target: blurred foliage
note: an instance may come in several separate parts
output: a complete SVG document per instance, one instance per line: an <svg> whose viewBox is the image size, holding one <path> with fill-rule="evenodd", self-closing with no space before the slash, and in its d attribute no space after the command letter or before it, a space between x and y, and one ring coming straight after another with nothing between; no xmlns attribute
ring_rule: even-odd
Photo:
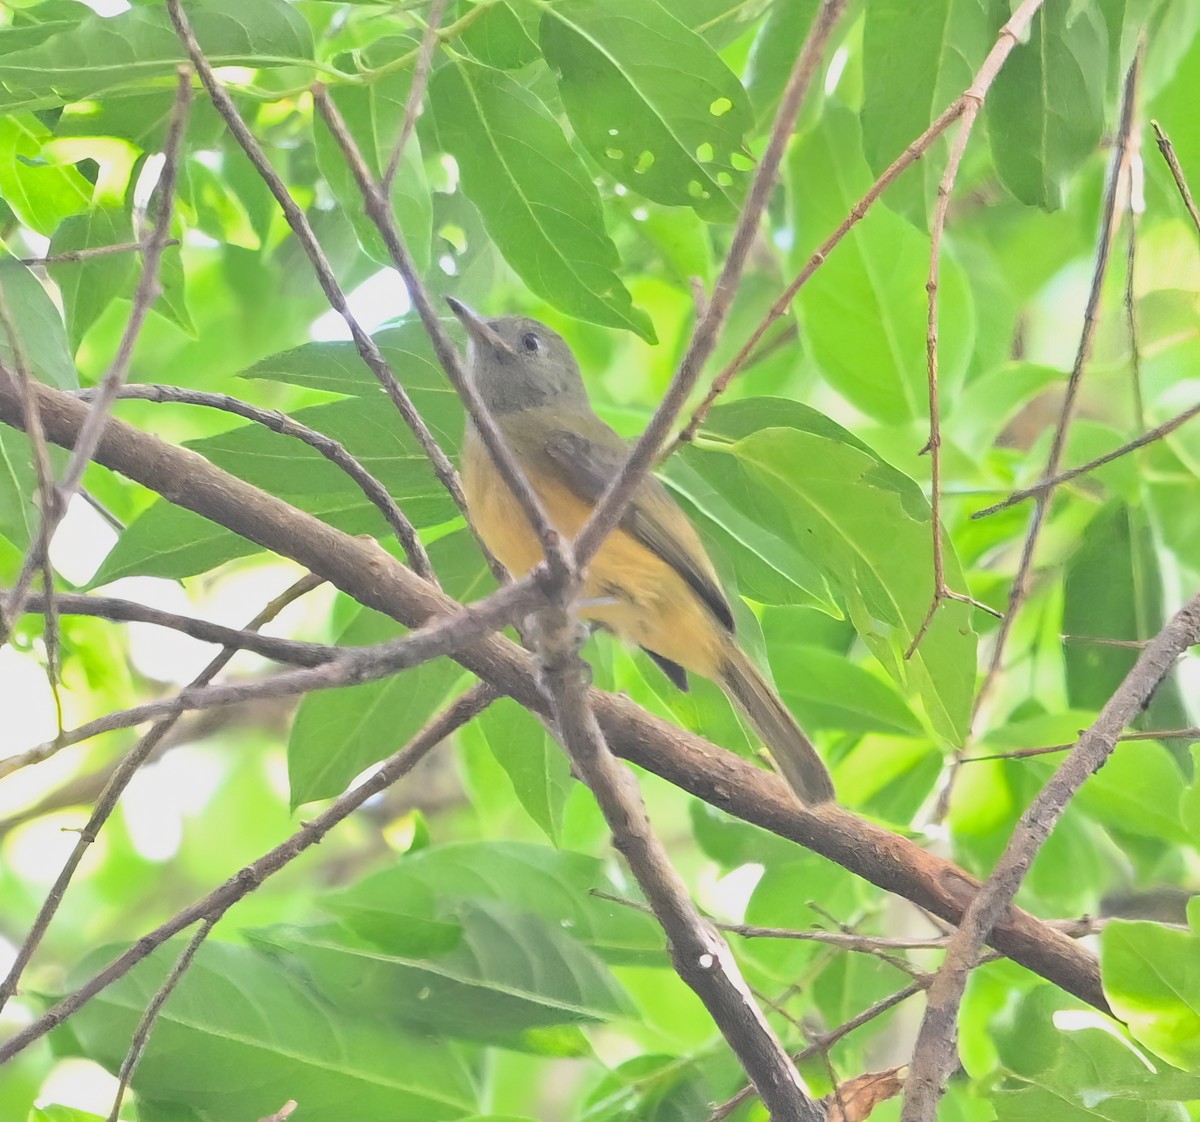
<svg viewBox="0 0 1200 1122"><path fill-rule="evenodd" d="M121 1117L145 1122L211 1122L262 1117L297 1099L296 1121L521 1118L690 1122L741 1086L737 1065L669 964L659 929L643 914L592 893L635 896L592 801L536 720L501 701L407 780L232 909L166 1006ZM912 659L904 658L932 594L925 348L929 223L949 144L944 136L840 243L663 478L700 527L736 604L741 633L830 761L843 803L897 830L922 837L949 758L1071 743L1169 614L1200 585L1200 430L1195 424L1058 490L996 691L968 734L995 619L958 601L943 605ZM596 408L624 434L637 433L668 382L694 323L694 284L713 281L816 0L450 0L426 98L391 191L398 222L429 287L493 313L527 312L559 329L578 352ZM1160 121L1200 190L1200 8L1194 0L1050 0L993 85L955 187L940 265L943 512L950 587L1003 608L1029 520L1026 507L972 521L972 512L1041 476L1082 325L1107 162L1126 70L1144 41L1138 124ZM1186 738L1127 742L1078 797L1034 864L1018 902L1044 917L1120 914L1099 940L1111 1021L1009 963L978 969L963 1008L961 1059L942 1116L960 1119L1200 1119L1200 906L1200 779ZM145 227L182 52L159 2L100 16L74 0L21 0L0 13L0 284L35 377L63 389L96 382L112 359L140 270L132 253L27 268L16 260L130 241ZM389 489L425 538L445 589L464 600L487 594L491 578L417 445L335 326L309 267L267 190L202 94L191 116L161 294L138 343L130 379L218 391L288 412L346 445ZM9 1030L149 929L260 854L423 724L466 680L445 660L385 681L307 697L293 715L268 706L185 731L141 774L86 859L4 1025ZM331 137L313 114L309 86L324 81L375 171L387 168L400 132L427 4L310 0L193 0L196 34L316 232L342 283L440 442L456 453L463 419ZM971 80L1011 10L1006 0L859 0L841 22L809 97L710 373L729 360L786 284L878 175ZM1200 391L1200 249L1163 161L1145 144L1136 160L1065 462L1100 456L1194 404ZM73 508L73 556L54 554L62 587L101 588L240 624L295 576L251 543L94 466L84 484L120 529ZM917 912L814 855L642 777L652 817L701 904L723 919L802 930L843 923L865 933L927 933ZM0 1118L66 1122L103 1116L133 1027L179 948L165 947L0 1074ZM73 749L0 785L0 948L18 945L103 780L134 734L120 732ZM381 516L346 477L305 445L213 411L129 401L115 412L344 530L389 542ZM757 939L734 942L746 978L776 1003L775 1028L797 1048L907 984L893 964L811 942ZM61 705L68 726L178 686L203 665L193 646L87 618L63 621ZM985 876L1056 756L967 763L936 838L952 859ZM651 662L598 634L587 650L597 681L747 756L755 746L718 689L702 681L680 695ZM0 662L6 755L55 734L40 617L27 617ZM26 438L0 428L0 582L11 583L37 521ZM391 638L399 626L326 590L292 607L276 626L285 634L355 644ZM881 1015L831 1048L841 1078L908 1058L914 1012ZM1197 723L1195 658L1162 689L1136 727L1153 732ZM824 1094L831 1069L813 1059L803 1073ZM262 661L239 655L231 673L264 674Z"/></svg>

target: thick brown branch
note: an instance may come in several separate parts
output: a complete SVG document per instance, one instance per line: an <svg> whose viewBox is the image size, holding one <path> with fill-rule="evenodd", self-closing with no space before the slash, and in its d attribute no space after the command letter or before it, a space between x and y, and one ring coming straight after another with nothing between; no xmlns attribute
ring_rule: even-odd
<svg viewBox="0 0 1200 1122"><path fill-rule="evenodd" d="M160 292L158 277L161 259L169 236L178 167L191 101L191 72L185 67L179 67L175 101L164 147L164 162L157 189L160 197L159 211L143 255L143 267L134 294L131 311L112 363L99 384L86 421L73 447L72 454L53 492L53 501L42 511L38 534L27 553L23 565L3 610L4 619L0 619L0 643L8 637L5 620L14 621L21 613L34 571L43 566L49 550L49 545L107 424L110 407L116 393L125 380L143 324Z"/></svg>
<svg viewBox="0 0 1200 1122"><path fill-rule="evenodd" d="M991 875L972 900L957 930L947 945L946 957L930 988L926 1010L913 1055L901 1122L934 1122L943 1084L955 1063L958 1011L971 965L975 962L992 926L1009 907L1040 848L1051 833L1072 797L1109 758L1123 729L1146 706L1183 651L1200 640L1200 593L1172 618L1144 651L1090 728L1082 734L1076 746L1021 817L1006 848Z"/></svg>
<svg viewBox="0 0 1200 1122"><path fill-rule="evenodd" d="M713 805L818 852L860 876L954 923L958 922L978 883L948 861L838 807L801 808L781 781L733 754L652 716L627 699L593 690L589 697L609 746L616 752ZM456 610L457 605L377 547L349 536L223 472L190 450L169 446L157 438L114 419L96 451L99 462L151 488L168 499L314 571L360 602L413 627ZM991 945L1100 1009L1106 1008L1095 961L1088 952L1014 907L992 934ZM535 712L546 713L545 701L532 675L527 654L500 635L488 635L455 656L461 664ZM40 385L36 390L48 440L70 446L87 409L70 396ZM22 428L24 414L20 392L11 379L0 373L0 421Z"/></svg>
<svg viewBox="0 0 1200 1122"><path fill-rule="evenodd" d="M543 681L562 742L575 767L596 798L619 851L623 853L654 914L666 934L672 963L678 975L700 998L770 1112L778 1122L821 1122L825 1112L807 1095L795 1067L753 997L728 946L715 927L702 918L651 825L636 781L611 753L590 706L586 684L587 669L578 652L586 633L563 605L551 605L539 612L531 632L543 667Z"/></svg>
<svg viewBox="0 0 1200 1122"><path fill-rule="evenodd" d="M117 398L196 405L225 411L259 424L279 434L297 439L311 447L344 472L359 486L365 496L380 512L397 537L413 570L425 579L437 583L430 559L415 529L383 485L338 442L279 411L260 407L228 395L163 384L142 383L121 387ZM85 400L89 399L89 391L78 395Z"/></svg>

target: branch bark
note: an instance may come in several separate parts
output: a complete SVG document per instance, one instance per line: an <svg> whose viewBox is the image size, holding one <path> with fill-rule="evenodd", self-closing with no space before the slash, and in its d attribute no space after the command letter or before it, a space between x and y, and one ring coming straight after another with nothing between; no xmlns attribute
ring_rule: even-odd
<svg viewBox="0 0 1200 1122"><path fill-rule="evenodd" d="M817 852L890 892L895 892L950 922L958 922L979 883L949 862L839 807L802 808L779 779L687 732L652 716L625 698L592 690L588 697L612 750L719 808ZM97 449L97 461L270 550L295 560L363 603L413 628L459 607L377 547L347 535L225 473L191 450L175 447L114 419ZM996 928L990 941L997 949L1098 1008L1107 1010L1096 962L1087 951L1015 907ZM532 674L528 655L503 636L487 634L459 652L457 661L534 712L545 715L547 706ZM71 396L40 385L35 389L48 440L70 447L76 437L87 408ZM20 392L11 378L0 372L0 421L22 428L25 412Z"/></svg>

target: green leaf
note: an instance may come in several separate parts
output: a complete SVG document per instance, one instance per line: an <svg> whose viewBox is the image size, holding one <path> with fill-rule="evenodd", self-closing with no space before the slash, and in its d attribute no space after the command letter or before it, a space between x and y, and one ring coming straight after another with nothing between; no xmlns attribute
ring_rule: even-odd
<svg viewBox="0 0 1200 1122"><path fill-rule="evenodd" d="M819 5L817 0L792 0L784 4L772 4L751 48L746 84L748 93L760 122L771 119ZM808 99L817 94L817 89L810 88Z"/></svg>
<svg viewBox="0 0 1200 1122"><path fill-rule="evenodd" d="M88 258L83 261L49 265L48 272L59 288L63 300L71 349L76 350L87 329L97 320L114 298L130 295L136 281L138 256L127 252ZM132 225L125 211L109 208L98 208L64 219L51 240L49 254L56 254L134 241Z"/></svg>
<svg viewBox="0 0 1200 1122"><path fill-rule="evenodd" d="M253 933L257 944L276 948L303 961L321 990L346 1008L374 1019L387 1019L419 1034L495 1043L521 1050L540 1050L538 1030L607 1020L628 1013L629 1002L602 962L562 930L535 915L518 914L500 903L463 902L455 909L462 936L451 949L419 955L377 950L341 928L273 928Z"/></svg>
<svg viewBox="0 0 1200 1122"><path fill-rule="evenodd" d="M29 547L38 524L38 515L34 500L36 481L28 440L24 432L0 425L0 535L22 553Z"/></svg>
<svg viewBox="0 0 1200 1122"><path fill-rule="evenodd" d="M8 97L0 90L0 105L28 91L64 103L90 98L117 87L125 87L174 74L175 67L187 58L163 6L137 6L112 17L93 16L33 47L0 57L0 84L8 89ZM313 58L312 37L306 22L293 6L281 0L205 0L185 5L197 39L213 66L246 65L262 68Z"/></svg>
<svg viewBox="0 0 1200 1122"><path fill-rule="evenodd" d="M379 383L361 358L353 342L314 342L267 357L243 373L242 377L269 380L345 394L379 396ZM423 325L415 320L376 332L373 337L387 361L425 417L431 408L439 416L449 416L457 398L435 357Z"/></svg>
<svg viewBox="0 0 1200 1122"><path fill-rule="evenodd" d="M91 203L94 188L75 167L49 161L42 156L43 145L52 138L51 132L32 113L13 113L0 117L0 196L26 225L45 236L51 236L64 218L87 210Z"/></svg>
<svg viewBox="0 0 1200 1122"><path fill-rule="evenodd" d="M1110 1022L1094 1023L1087 1028L1053 1028L1054 1048L1039 1053L1030 1046L1023 1049L1027 1067L1014 1078L1007 1079L988 1096L999 1122L1181 1122L1188 1116L1177 1104L1200 1095L1200 1079L1159 1065L1157 1071L1137 1049L1110 1028Z"/></svg>
<svg viewBox="0 0 1200 1122"><path fill-rule="evenodd" d="M928 239L892 211L877 207L850 231L799 293L796 303L803 317L802 334L830 384L853 404L879 421L895 425L928 414L926 346ZM874 180L861 150L858 120L847 110L830 107L821 122L793 151L789 171L798 238L791 260L799 268L825 236L834 230ZM974 311L967 282L952 255L943 251L940 276L939 384L943 401L953 401L969 363L974 333Z"/></svg>
<svg viewBox="0 0 1200 1122"><path fill-rule="evenodd" d="M919 735L922 731L921 723L902 698L890 684L848 660L847 655L806 644L791 632L781 636L768 636L772 670L782 698L806 730L829 728L858 732L898 732Z"/></svg>
<svg viewBox="0 0 1200 1122"><path fill-rule="evenodd" d="M139 1096L168 1104L185 1103L203 1119L256 1118L270 1113L294 1096L314 1118L343 1116L349 1103L358 1122L391 1122L404 1117L460 1118L479 1109L467 1065L446 1042L405 1034L393 1024L368 1019L342 1002L323 1000L291 967L245 947L208 941L200 949L192 965L163 1008L132 1085ZM135 1027L182 945L176 942L158 950L125 977L103 991L72 1018L71 1025L84 1053L116 1073ZM114 956L111 947L90 954L75 974L81 981Z"/></svg>
<svg viewBox="0 0 1200 1122"><path fill-rule="evenodd" d="M599 196L591 176L544 105L507 75L462 58L437 70L429 87L440 140L458 164L464 192L479 209L488 233L504 257L531 290L567 314L604 325L629 329L653 342L653 328L645 314L633 308L632 299L616 272L621 261L605 230Z"/></svg>
<svg viewBox="0 0 1200 1122"><path fill-rule="evenodd" d="M997 171L1004 185L1023 203L1052 211L1062 206L1066 181L1096 150L1104 128L1108 42L1104 18L1095 6L1058 3L1043 7L1034 15L1028 43L1016 47L993 84L985 105L990 141ZM1003 13L1001 6L993 2L993 8Z"/></svg>
<svg viewBox="0 0 1200 1122"><path fill-rule="evenodd" d="M457 909L461 902L505 904L514 911L539 916L612 963L664 965L662 931L648 914L594 895L595 890L620 893L602 861L584 854L537 845L493 840L445 844L410 853L389 868L364 879L349 888L323 897L321 904L343 920L353 931L382 949L419 954L454 946L458 936L449 937L445 928L458 928ZM414 934L414 925L430 925Z"/></svg>
<svg viewBox="0 0 1200 1122"><path fill-rule="evenodd" d="M508 3L500 2L489 5L483 14L462 34L460 41L480 63L497 69L512 70L519 69L541 58L538 46L530 36L521 20Z"/></svg>
<svg viewBox="0 0 1200 1122"><path fill-rule="evenodd" d="M642 1122L691 1122L710 1113L715 1096L703 1063L684 1063L675 1055L643 1054L609 1069L587 1096L583 1117L589 1122L627 1122L630 1118Z"/></svg>
<svg viewBox="0 0 1200 1122"><path fill-rule="evenodd" d="M1157 634L1165 622L1163 583L1155 534L1143 508L1113 500L1091 521L1080 545L1067 562L1064 581L1063 631L1076 639L1064 647L1069 702L1073 707L1100 709L1132 669L1139 652L1103 643L1104 639L1144 641ZM1168 728L1184 726L1189 722L1178 686L1169 680L1161 685L1138 722L1141 727Z"/></svg>
<svg viewBox="0 0 1200 1122"><path fill-rule="evenodd" d="M0 283L21 344L21 348L32 375L39 380L62 389L78 388L79 379L61 316L45 290L28 268L10 256L0 256ZM0 358L11 370L15 363L7 333L0 329Z"/></svg>
<svg viewBox="0 0 1200 1122"><path fill-rule="evenodd" d="M381 181L401 132L411 76L407 71L383 75L366 86L334 86L328 90L375 178ZM392 210L401 233L420 274L428 269L432 245L432 203L416 131L408 139L391 186ZM340 147L318 114L314 114L313 124L318 165L344 212L350 217L364 251L381 264L390 266L393 262L373 222L366 215L362 196ZM409 40L396 37L381 40L365 60L368 66L372 57L413 45Z"/></svg>
<svg viewBox="0 0 1200 1122"><path fill-rule="evenodd" d="M1193 1070L1200 1069L1200 936L1147 922L1117 921L1106 926L1101 937L1101 969L1105 992L1117 1016L1127 1024L1136 1039L1173 1064Z"/></svg>
<svg viewBox="0 0 1200 1122"><path fill-rule="evenodd" d="M975 641L965 604L943 603L912 659L902 657L925 616L933 592L929 513L914 484L870 454L848 442L796 428L773 428L753 432L721 450L715 444L694 459L697 467L727 498L745 508L767 506L767 497L748 498L759 488L774 498L775 524L799 550L803 548L845 598L851 619L865 643L897 683L917 688L936 731L953 743L965 735L974 684ZM950 542L946 542L946 575L952 587L965 587ZM779 402L776 425L785 420L788 403Z"/></svg>
<svg viewBox="0 0 1200 1122"><path fill-rule="evenodd" d="M562 750L534 716L510 699L502 699L492 705L464 731L464 735L477 735L482 739L512 782L514 792L523 807L553 843L560 841L565 802L574 785L567 759Z"/></svg>
<svg viewBox="0 0 1200 1122"><path fill-rule="evenodd" d="M440 658L377 681L306 694L297 710L288 742L288 770L293 808L316 799L338 795L362 770L398 750L417 732L440 706L463 671L450 659ZM341 645L356 646L388 641L404 633L404 629L387 617L364 607L337 640Z"/></svg>
<svg viewBox="0 0 1200 1122"><path fill-rule="evenodd" d="M808 557L798 550L775 528L767 511L762 509L749 510L745 503L732 501L710 484L692 464L696 454L686 448L682 454L671 458L664 466L665 480L673 491L686 502L693 520L707 537L715 539L735 569L741 594L760 603L790 605L811 605L837 617L840 613L824 576Z"/></svg>
<svg viewBox="0 0 1200 1122"><path fill-rule="evenodd" d="M35 1107L29 1117L29 1122L104 1122L103 1116L57 1104L51 1104L43 1107Z"/></svg>
<svg viewBox="0 0 1200 1122"><path fill-rule="evenodd" d="M563 102L575 132L597 162L629 188L660 203L693 207L703 217L712 221L731 221L748 177L749 161L744 139L754 120L743 86L710 46L654 0L563 0L545 8L541 24L541 43L547 61L556 73Z"/></svg>
<svg viewBox="0 0 1200 1122"><path fill-rule="evenodd" d="M861 113L863 147L872 171L878 176L958 96L969 87L995 36L987 13L987 0L934 0L915 6L903 0L875 0L866 7L863 29L863 103ZM945 164L944 144L925 154L917 165L891 186L884 197L888 205L924 228Z"/></svg>
<svg viewBox="0 0 1200 1122"><path fill-rule="evenodd" d="M186 444L217 466L350 534L384 533L383 518L350 478L310 447L254 423ZM407 516L419 527L441 524L457 512L415 440L386 397L348 399L297 411L294 418L339 442L385 486ZM128 575L189 576L259 550L259 546L195 514L159 500L125 531L91 583L96 586ZM460 423L456 397L441 389L420 395L417 405L444 447L454 450Z"/></svg>

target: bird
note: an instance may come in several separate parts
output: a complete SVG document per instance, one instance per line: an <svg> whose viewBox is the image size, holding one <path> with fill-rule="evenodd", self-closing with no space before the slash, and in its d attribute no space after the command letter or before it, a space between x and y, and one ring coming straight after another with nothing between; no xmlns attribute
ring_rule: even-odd
<svg viewBox="0 0 1200 1122"><path fill-rule="evenodd" d="M697 530L660 481L648 475L639 485L617 525L586 566L576 607L581 616L645 651L677 687L687 690L689 671L718 683L761 738L800 802L813 806L835 798L829 770L782 700L738 643L733 613ZM556 530L566 539L575 538L628 455L628 444L593 411L578 362L564 338L543 323L527 317L486 318L452 296L447 300L468 338L466 373ZM501 476L474 423L468 418L462 452L462 479L469 520L484 543L514 576L526 576L543 558L540 542L521 506Z"/></svg>

